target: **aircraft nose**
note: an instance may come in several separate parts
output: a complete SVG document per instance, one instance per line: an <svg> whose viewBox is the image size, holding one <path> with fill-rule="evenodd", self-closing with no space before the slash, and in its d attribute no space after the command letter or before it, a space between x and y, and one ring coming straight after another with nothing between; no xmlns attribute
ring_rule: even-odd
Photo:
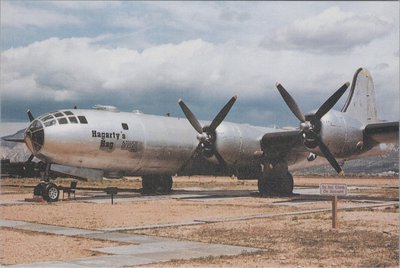
<svg viewBox="0 0 400 268"><path fill-rule="evenodd" d="M26 130L25 132L25 136L24 138L25 142L32 153L36 153L40 151L44 143L44 130L43 125L40 121L36 119L30 125Z"/></svg>

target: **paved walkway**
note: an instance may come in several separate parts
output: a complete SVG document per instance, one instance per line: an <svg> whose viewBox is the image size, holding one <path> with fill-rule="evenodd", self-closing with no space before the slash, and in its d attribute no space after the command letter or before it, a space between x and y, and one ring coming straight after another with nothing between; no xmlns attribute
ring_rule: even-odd
<svg viewBox="0 0 400 268"><path fill-rule="evenodd" d="M58 235L75 236L112 241L128 243L129 245L93 249L91 250L113 255L94 257L63 261L54 261L26 264L7 266L8 267L81 267L118 267L148 264L175 259L187 259L211 256L230 255L238 255L247 252L255 252L261 250L257 248L244 247L205 243L141 235L130 234L118 232L112 232L82 229L31 223L22 221L4 220L0 220L0 227L11 227L11 228L41 232Z"/></svg>

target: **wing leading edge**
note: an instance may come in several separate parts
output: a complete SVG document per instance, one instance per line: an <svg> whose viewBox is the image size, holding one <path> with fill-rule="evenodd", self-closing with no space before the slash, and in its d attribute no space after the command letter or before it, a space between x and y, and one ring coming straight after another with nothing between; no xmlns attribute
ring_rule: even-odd
<svg viewBox="0 0 400 268"><path fill-rule="evenodd" d="M378 143L398 143L399 141L399 123L398 121L396 122L386 122L374 123L366 125L366 126L364 130L364 134L369 138Z"/></svg>

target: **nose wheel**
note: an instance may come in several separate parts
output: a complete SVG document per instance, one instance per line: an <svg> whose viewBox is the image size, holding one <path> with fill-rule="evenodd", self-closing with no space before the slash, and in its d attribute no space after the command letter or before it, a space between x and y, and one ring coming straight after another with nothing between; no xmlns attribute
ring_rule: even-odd
<svg viewBox="0 0 400 268"><path fill-rule="evenodd" d="M41 182L35 187L33 192L34 196L42 196L44 200L45 200L48 202L57 202L59 198L59 190L57 186L53 183L45 182Z"/></svg>

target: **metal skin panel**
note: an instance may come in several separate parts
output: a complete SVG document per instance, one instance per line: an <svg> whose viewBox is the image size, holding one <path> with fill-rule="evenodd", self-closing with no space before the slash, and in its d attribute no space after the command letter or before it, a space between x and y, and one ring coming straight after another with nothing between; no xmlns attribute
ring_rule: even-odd
<svg viewBox="0 0 400 268"><path fill-rule="evenodd" d="M39 152L34 152L38 157L44 160L63 165L86 168L101 169L107 171L121 171L125 174L135 175L160 174L176 174L182 166L191 156L198 144L197 133L186 119L129 113L118 113L106 111L90 110L72 110L75 116L86 116L88 124L57 124L44 128L45 136L44 144ZM260 150L260 140L263 134L269 131L277 131L273 129L252 126L245 124L224 123L217 128L217 149L228 164L238 167L254 164L254 152ZM121 123L126 123L130 130L123 130ZM200 122L205 126L211 122ZM209 158L210 161L215 161L215 158Z"/></svg>

